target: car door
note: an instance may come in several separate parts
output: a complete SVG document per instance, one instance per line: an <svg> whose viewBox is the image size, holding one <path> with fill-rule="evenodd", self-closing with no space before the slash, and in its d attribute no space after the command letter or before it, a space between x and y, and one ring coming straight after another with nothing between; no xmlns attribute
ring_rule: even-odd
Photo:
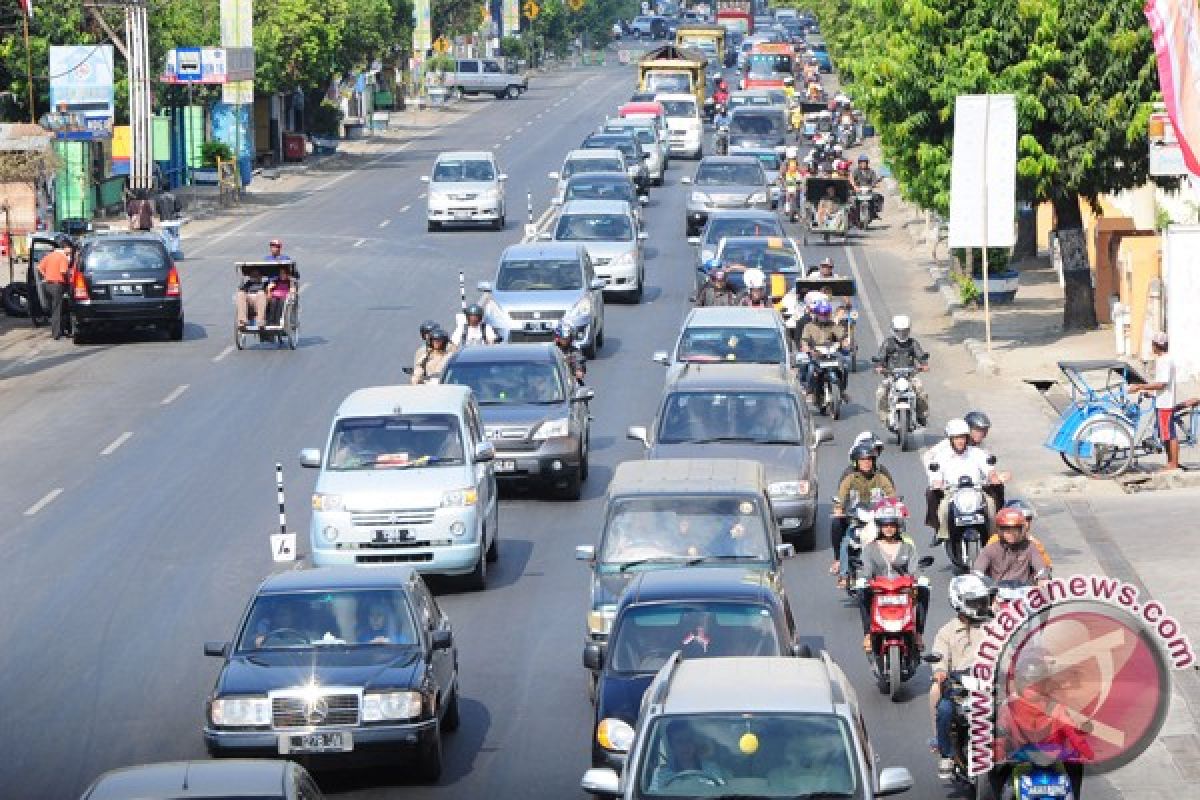
<svg viewBox="0 0 1200 800"><path fill-rule="evenodd" d="M581 248L581 263L583 271L583 278L585 289L588 293L592 301L593 315L598 330L603 330L604 310L603 289L592 289L592 284L597 278L590 257L585 249Z"/></svg>
<svg viewBox="0 0 1200 800"><path fill-rule="evenodd" d="M497 62L488 60L481 61L482 69L482 79L486 88L493 91L502 91L507 88L507 84L506 77L503 70Z"/></svg>
<svg viewBox="0 0 1200 800"><path fill-rule="evenodd" d="M493 461L482 462L474 461L473 457L476 447L485 441L485 429L475 402L471 400L464 411L465 426L469 440L468 450L472 457L476 489L478 493L480 507L483 511L485 522L492 527L497 523L497 491ZM494 527L490 532L493 538L498 534ZM487 546L488 542L482 542L483 546Z"/></svg>
<svg viewBox="0 0 1200 800"><path fill-rule="evenodd" d="M457 79L460 86L469 91L478 91L480 88L479 62L475 60L460 60L457 65Z"/></svg>
<svg viewBox="0 0 1200 800"><path fill-rule="evenodd" d="M424 582L416 572L413 576L408 592L418 624L421 628L431 672L443 698L453 689L457 668L456 647L436 649L431 646L434 634L440 631L452 632L448 617L443 613Z"/></svg>

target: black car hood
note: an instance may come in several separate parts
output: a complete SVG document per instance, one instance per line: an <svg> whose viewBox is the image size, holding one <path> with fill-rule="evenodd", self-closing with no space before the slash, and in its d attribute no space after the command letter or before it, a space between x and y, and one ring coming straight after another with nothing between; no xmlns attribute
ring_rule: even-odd
<svg viewBox="0 0 1200 800"><path fill-rule="evenodd" d="M235 655L228 660L215 688L219 694L259 694L274 690L297 687L315 683L319 685L371 688L405 688L420 684L423 662L419 647L404 647L371 646L365 647L265 651Z"/></svg>
<svg viewBox="0 0 1200 800"><path fill-rule="evenodd" d="M655 673L603 673L599 680L596 697L596 722L608 718L620 719L633 727L637 721L644 692L655 677Z"/></svg>

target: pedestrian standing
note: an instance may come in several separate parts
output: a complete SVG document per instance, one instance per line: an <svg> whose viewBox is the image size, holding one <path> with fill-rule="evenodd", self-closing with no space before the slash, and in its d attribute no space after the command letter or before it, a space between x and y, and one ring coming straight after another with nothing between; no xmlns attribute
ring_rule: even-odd
<svg viewBox="0 0 1200 800"><path fill-rule="evenodd" d="M144 190L139 190L130 200L127 205L127 213L129 217L129 230L147 231L152 229L153 223L153 208Z"/></svg>
<svg viewBox="0 0 1200 800"><path fill-rule="evenodd" d="M1155 361L1154 382L1129 385L1130 393L1155 393L1154 405L1157 421L1159 436L1166 449L1167 457L1166 471L1178 470L1180 466L1180 445L1173 426L1176 398L1176 371L1174 362L1168 352L1169 342L1167 334L1161 331L1154 334L1151 342Z"/></svg>
<svg viewBox="0 0 1200 800"><path fill-rule="evenodd" d="M49 306L51 332L54 339L60 339L63 332L62 317L63 303L67 280L74 254L74 244L65 234L56 238L56 248L41 259L36 266L42 277Z"/></svg>

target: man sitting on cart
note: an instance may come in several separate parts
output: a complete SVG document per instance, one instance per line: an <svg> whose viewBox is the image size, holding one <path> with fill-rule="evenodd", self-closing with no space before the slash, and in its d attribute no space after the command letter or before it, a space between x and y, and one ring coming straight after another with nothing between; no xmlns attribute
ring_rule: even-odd
<svg viewBox="0 0 1200 800"><path fill-rule="evenodd" d="M833 216L837 214L841 209L841 204L838 199L835 185L830 184L826 188L825 193L820 200L816 209L816 221L818 226L822 228L828 226Z"/></svg>
<svg viewBox="0 0 1200 800"><path fill-rule="evenodd" d="M267 282L261 270L256 267L248 267L243 280L235 295L235 303L238 326L250 330L255 330L265 317L267 299L266 288ZM253 319L250 319L250 311L253 311Z"/></svg>

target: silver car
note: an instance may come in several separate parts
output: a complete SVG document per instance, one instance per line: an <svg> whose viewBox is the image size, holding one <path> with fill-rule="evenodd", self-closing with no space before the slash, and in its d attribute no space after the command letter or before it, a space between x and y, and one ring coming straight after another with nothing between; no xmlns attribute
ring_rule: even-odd
<svg viewBox="0 0 1200 800"><path fill-rule="evenodd" d="M562 320L574 326L577 343L588 358L595 358L597 349L603 345L604 327L604 280L596 276L586 246L576 242L537 242L510 246L502 254L495 281L478 283L486 320L508 343L552 341L554 329Z"/></svg>
<svg viewBox="0 0 1200 800"><path fill-rule="evenodd" d="M777 207L781 193L779 182L782 166L783 157L775 148L744 147L730 146L729 155L741 155L752 156L758 159L764 171L768 182L771 187L772 207Z"/></svg>
<svg viewBox="0 0 1200 800"><path fill-rule="evenodd" d="M669 141L661 135L659 127L651 117L620 119L608 120L601 128L601 133L620 133L633 132L648 155L645 163L652 185L661 186L665 183L665 173L669 165Z"/></svg>
<svg viewBox="0 0 1200 800"><path fill-rule="evenodd" d="M619 294L634 303L640 302L644 287L644 257L642 244L648 236L639 229L638 223L627 202L615 200L573 200L563 206L552 232L542 235L559 242L579 242L585 245L597 275L605 281L605 292Z"/></svg>
<svg viewBox="0 0 1200 800"><path fill-rule="evenodd" d="M561 204L564 200L564 194L568 180L574 175L584 173L602 173L615 172L629 177L629 170L623 154L617 149L575 149L566 154L561 171L548 173L548 177L557 183L555 196L556 202Z"/></svg>
<svg viewBox="0 0 1200 800"><path fill-rule="evenodd" d="M437 231L446 223L486 223L498 230L504 229L506 215L504 186L507 176L499 171L493 153L484 151L442 153L437 157L431 175L422 176L421 180L429 185L427 205L427 226L429 231Z"/></svg>
<svg viewBox="0 0 1200 800"><path fill-rule="evenodd" d="M559 205L574 200L592 199L597 200L617 200L627 202L638 222L639 228L643 228L645 224L642 207L648 204L648 196L637 194L636 188L631 179L626 175L614 173L578 173L570 177L566 184L562 199L555 198L554 204Z"/></svg>
<svg viewBox="0 0 1200 800"><path fill-rule="evenodd" d="M766 176L758 159L748 156L710 156L702 160L693 179L686 176L680 182L693 187L687 194L685 218L686 236L694 236L705 225L710 211L721 209L744 209L748 208L771 209L771 195Z"/></svg>

